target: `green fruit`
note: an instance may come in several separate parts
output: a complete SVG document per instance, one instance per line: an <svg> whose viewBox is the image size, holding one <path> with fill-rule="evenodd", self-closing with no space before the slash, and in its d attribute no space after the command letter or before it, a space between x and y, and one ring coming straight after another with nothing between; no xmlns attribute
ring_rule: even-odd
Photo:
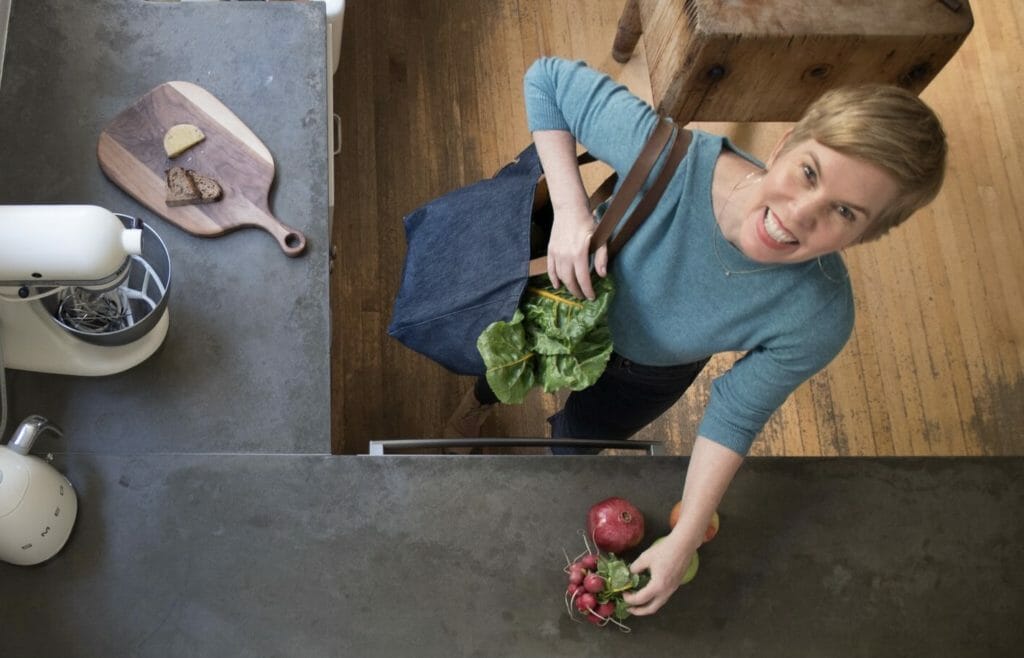
<svg viewBox="0 0 1024 658"><path fill-rule="evenodd" d="M680 584L685 585L694 579L697 573L699 565L699 559L698 554L696 551L686 571L683 575Z"/></svg>
<svg viewBox="0 0 1024 658"><path fill-rule="evenodd" d="M697 573L699 565L699 557L697 552L695 551L692 559L681 579L680 585L684 585L692 581L695 577ZM666 538L664 536L656 539L652 542L652 546Z"/></svg>

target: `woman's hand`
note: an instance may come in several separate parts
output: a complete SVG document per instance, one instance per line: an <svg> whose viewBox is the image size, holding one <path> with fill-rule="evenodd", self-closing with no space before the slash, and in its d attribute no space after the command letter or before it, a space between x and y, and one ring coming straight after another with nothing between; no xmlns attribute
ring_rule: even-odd
<svg viewBox="0 0 1024 658"><path fill-rule="evenodd" d="M569 132L557 130L533 132L534 141L548 185L554 216L551 236L548 246L547 267L552 286L557 289L562 283L577 298L595 299L590 277L589 245L596 227L589 209L589 201L579 172L575 139ZM603 246L595 252L595 271L602 277L607 275L607 249Z"/></svg>
<svg viewBox="0 0 1024 658"><path fill-rule="evenodd" d="M575 297L593 300L595 296L590 276L590 264L589 249L591 239L597 226L586 206L574 206L563 209L555 209L553 226L547 254L547 267L552 286L557 289L562 283ZM603 244L595 253L594 268L598 275L604 277L607 273L607 246Z"/></svg>
<svg viewBox="0 0 1024 658"><path fill-rule="evenodd" d="M658 541L640 555L631 565L631 571L636 574L648 569L651 579L641 590L623 595L626 603L632 606L631 613L641 616L653 614L664 605L679 586L682 576L703 540L709 522L728 486L742 462L742 456L726 447L699 435L693 447L684 486L680 517L668 536Z"/></svg>
<svg viewBox="0 0 1024 658"><path fill-rule="evenodd" d="M683 574L696 553L695 549L688 550L676 535L670 535L646 549L630 566L631 573L640 573L646 570L650 572L650 581L642 588L635 592L630 592L623 595L624 601L631 606L630 613L639 616L652 615L665 604L680 585Z"/></svg>

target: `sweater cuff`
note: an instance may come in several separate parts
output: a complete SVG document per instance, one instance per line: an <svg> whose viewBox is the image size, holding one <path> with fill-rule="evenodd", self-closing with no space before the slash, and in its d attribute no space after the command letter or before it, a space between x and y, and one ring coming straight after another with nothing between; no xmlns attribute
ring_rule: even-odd
<svg viewBox="0 0 1024 658"><path fill-rule="evenodd" d="M714 416L706 410L705 414L698 428L697 434L715 442L735 452L741 456L746 456L756 435Z"/></svg>

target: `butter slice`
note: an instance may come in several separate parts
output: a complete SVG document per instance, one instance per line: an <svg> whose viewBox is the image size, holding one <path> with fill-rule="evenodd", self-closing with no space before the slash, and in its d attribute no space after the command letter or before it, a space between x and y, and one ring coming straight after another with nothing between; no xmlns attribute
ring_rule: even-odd
<svg viewBox="0 0 1024 658"><path fill-rule="evenodd" d="M163 143L165 150L169 158L175 158L205 139L204 133L197 127L191 124L176 124L166 131L164 136Z"/></svg>

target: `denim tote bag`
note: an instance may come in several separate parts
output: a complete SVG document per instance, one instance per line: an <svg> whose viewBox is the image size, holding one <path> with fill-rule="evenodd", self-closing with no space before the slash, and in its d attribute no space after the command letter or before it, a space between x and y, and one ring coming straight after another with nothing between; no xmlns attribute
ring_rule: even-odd
<svg viewBox="0 0 1024 658"><path fill-rule="evenodd" d="M546 259L542 255L531 260L531 227L544 224L543 215L550 217L550 203L544 204L546 185L541 185L542 169L535 147L531 143L518 157L490 178L453 191L418 208L404 218L407 248L400 285L387 334L457 374L481 376L487 370L476 346L477 338L493 321L510 320L518 306L529 277L546 272ZM660 122L605 213L591 241L591 252L605 243L646 180L651 169L676 130L669 121ZM677 139L661 174L608 247L612 256L653 207L679 162L689 143L690 131L682 131L686 139ZM609 195L616 179L612 176L594 195ZM579 163L594 161L588 154L582 154Z"/></svg>

